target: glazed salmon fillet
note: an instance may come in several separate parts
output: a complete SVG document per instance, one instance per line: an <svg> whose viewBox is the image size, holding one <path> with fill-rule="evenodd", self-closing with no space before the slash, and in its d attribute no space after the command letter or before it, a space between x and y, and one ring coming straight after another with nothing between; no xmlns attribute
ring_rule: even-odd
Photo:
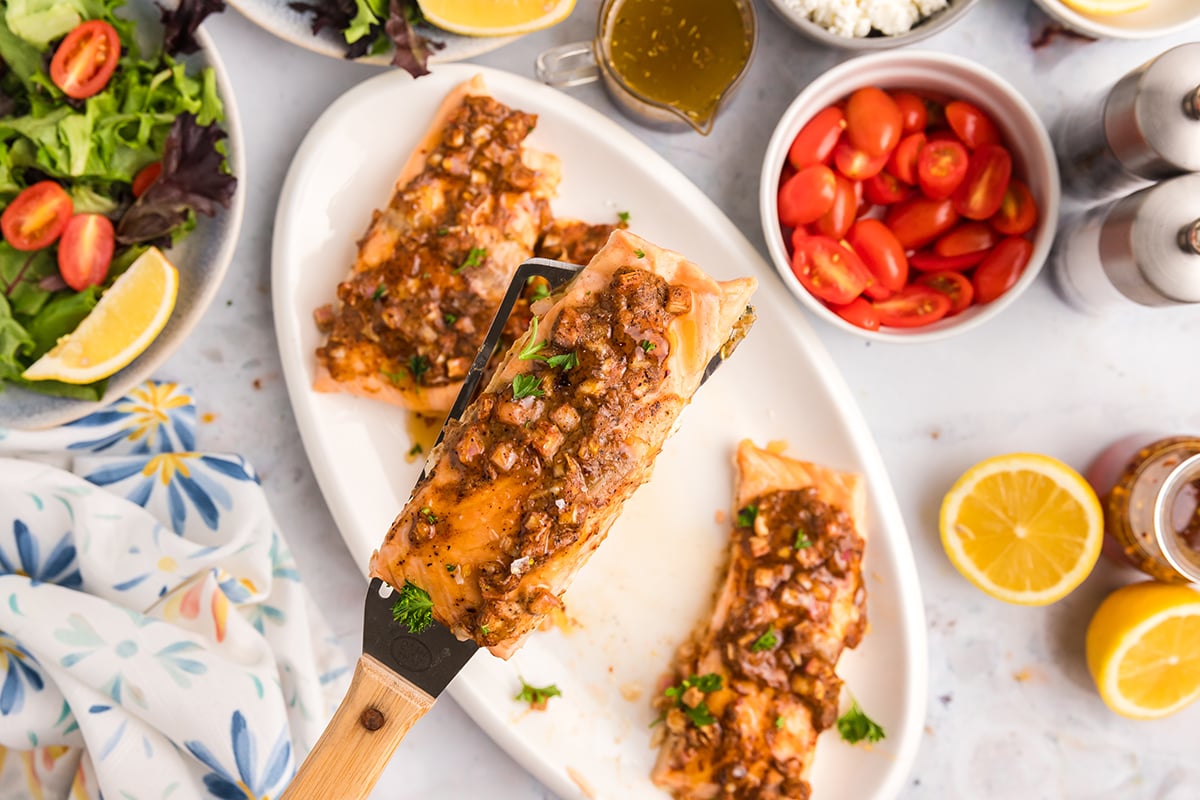
<svg viewBox="0 0 1200 800"><path fill-rule="evenodd" d="M865 490L860 477L787 457L743 441L736 450L735 522L728 565L711 617L678 651L669 689L654 701L663 716L661 749L652 774L653 782L680 800L771 800L811 798L809 775L819 734L836 723L841 682L835 671L843 650L858 646L866 628L865 593L861 571L865 542L862 526L865 510Z"/></svg>
<svg viewBox="0 0 1200 800"><path fill-rule="evenodd" d="M601 543L630 495L650 477L654 461L716 354L727 353L753 320L747 303L757 284L752 277L719 283L678 254L656 246L625 231L618 231L562 292L533 306L537 322L512 346L489 383L459 421L448 424L443 441L431 452L426 474L372 558L371 573L399 589L409 582L431 595L434 617L462 639L470 638L506 659L551 612L562 607L561 597L576 572Z"/></svg>
<svg viewBox="0 0 1200 800"><path fill-rule="evenodd" d="M317 324L328 337L318 351L314 388L319 391L341 391L393 403L420 413L444 412L450 408L516 268L534 254L538 242L553 223L548 202L555 195L562 173L558 157L526 147L523 140L535 129L536 116L507 107L489 95L481 77L476 77L447 95L427 132L401 171L388 207L375 212L347 277L337 286L337 303L316 311Z"/></svg>

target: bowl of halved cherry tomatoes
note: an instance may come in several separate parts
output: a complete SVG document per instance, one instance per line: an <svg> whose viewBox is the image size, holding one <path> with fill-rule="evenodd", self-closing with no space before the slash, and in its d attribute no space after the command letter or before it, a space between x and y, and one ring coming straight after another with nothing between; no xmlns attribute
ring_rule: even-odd
<svg viewBox="0 0 1200 800"><path fill-rule="evenodd" d="M1035 279L1049 253L1057 225L1060 185L1052 142L1035 111L1016 90L997 75L962 58L935 52L885 52L844 62L810 84L786 110L768 145L761 178L760 205L765 237L772 260L787 286L807 308L836 326L874 340L912 342L941 338L973 328L1007 308Z"/></svg>

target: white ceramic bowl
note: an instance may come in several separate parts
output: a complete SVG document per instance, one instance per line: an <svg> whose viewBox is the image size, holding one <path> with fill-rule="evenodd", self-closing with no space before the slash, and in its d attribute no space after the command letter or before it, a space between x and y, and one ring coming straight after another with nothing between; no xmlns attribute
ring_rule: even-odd
<svg viewBox="0 0 1200 800"><path fill-rule="evenodd" d="M1059 0L1036 0L1037 4L1047 15L1066 26L1082 34L1097 38L1140 39L1160 37L1175 33L1200 22L1200 5L1194 0L1154 0L1144 9L1126 14L1114 15L1087 14L1074 10Z"/></svg>
<svg viewBox="0 0 1200 800"><path fill-rule="evenodd" d="M941 32L960 19L977 0L952 0L947 8L936 12L918 23L908 32L892 35L873 35L865 37L853 37L839 35L810 20L805 13L785 0L770 0L770 4L780 17L802 34L825 45L842 49L866 51L891 49L911 44Z"/></svg>
<svg viewBox="0 0 1200 800"><path fill-rule="evenodd" d="M1009 84L994 73L957 56L923 51L891 51L858 57L832 68L807 86L785 111L767 146L760 178L760 212L765 238L772 263L789 289L814 315L843 330L871 340L908 343L941 339L976 327L1005 310L1036 279L1049 253L1057 227L1061 190L1054 148L1045 127L1030 104ZM1016 285L999 298L985 305L974 305L955 316L918 328L883 328L878 331L867 331L842 319L806 290L793 273L777 211L778 183L792 140L813 115L859 88L870 86L936 91L975 104L995 121L1013 157L1013 174L1028 183L1039 209L1039 221L1031 236L1034 246L1030 261Z"/></svg>

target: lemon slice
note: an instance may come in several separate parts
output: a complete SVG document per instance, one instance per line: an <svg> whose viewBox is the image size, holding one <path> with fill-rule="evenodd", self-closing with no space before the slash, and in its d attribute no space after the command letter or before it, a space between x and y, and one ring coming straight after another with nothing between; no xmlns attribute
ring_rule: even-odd
<svg viewBox="0 0 1200 800"><path fill-rule="evenodd" d="M994 457L975 465L958 480L943 500L940 518L941 541L950 560L965 577L992 597L1015 604L1044 605L1064 597L1088 576L1100 554L1103 532L1102 510L1096 494L1083 477L1064 463L1043 455L1019 453Z"/></svg>
<svg viewBox="0 0 1200 800"><path fill-rule="evenodd" d="M503 36L521 34L543 29L558 23L567 17L574 8L575 0L418 0L421 11L428 22L437 27L456 33L471 36Z"/></svg>
<svg viewBox="0 0 1200 800"><path fill-rule="evenodd" d="M1186 586L1146 582L1123 587L1106 598L1093 617L1087 632L1086 649L1088 666L1103 700L1114 711L1125 716L1140 719L1154 719L1170 715L1200 698L1200 592Z"/></svg>
<svg viewBox="0 0 1200 800"><path fill-rule="evenodd" d="M73 384L87 384L110 376L128 364L145 350L163 328L175 305L178 282L177 270L157 248L152 247L140 256L104 293L97 304L72 333L61 338L55 346L21 374L27 381L56 380Z"/></svg>
<svg viewBox="0 0 1200 800"><path fill-rule="evenodd" d="M1149 6L1151 0L1063 0L1064 4L1078 12L1100 16L1111 16L1125 14L1144 9Z"/></svg>

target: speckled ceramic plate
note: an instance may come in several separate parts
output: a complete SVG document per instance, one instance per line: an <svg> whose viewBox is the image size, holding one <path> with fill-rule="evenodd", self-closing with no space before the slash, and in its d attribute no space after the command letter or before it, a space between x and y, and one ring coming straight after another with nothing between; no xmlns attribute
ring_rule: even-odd
<svg viewBox="0 0 1200 800"><path fill-rule="evenodd" d="M0 393L0 428L31 429L49 427L73 421L121 397L146 378L167 359L198 322L217 291L233 256L243 216L246 174L241 126L229 78L210 37L200 28L196 37L202 49L185 60L191 68L213 67L226 116L223 125L228 134L227 157L232 172L238 179L238 186L229 209L222 209L212 218L200 216L195 231L165 253L179 271L179 284L175 308L162 332L139 357L109 379L104 399L97 403L45 395L15 386L5 386ZM134 0L127 7L136 15L140 30L151 32L154 41L160 41L156 6L149 0Z"/></svg>
<svg viewBox="0 0 1200 800"><path fill-rule="evenodd" d="M340 31L327 28L316 34L312 32L312 16L289 8L289 0L229 0L229 4L253 22L269 32L291 43L320 54L344 60L345 42ZM515 40L517 36L499 37L470 37L455 34L423 24L419 30L433 40L446 45L431 56L430 63L445 63L469 59L497 49ZM386 66L391 60L390 54L363 57L359 62Z"/></svg>
<svg viewBox="0 0 1200 800"><path fill-rule="evenodd" d="M559 155L564 176L553 206L557 215L595 221L614 220L619 209L630 211L632 232L691 256L718 278L756 275L758 322L732 359L700 390L656 462L653 478L629 500L614 528L564 596L575 627L534 634L507 663L480 650L448 690L485 731L561 798L660 800L665 796L650 783L652 709L648 700L679 644L709 610L729 541L728 523L715 518L731 504L732 454L739 439L785 440L795 456L863 473L869 489L865 570L871 628L858 649L844 656L838 670L862 705L887 730L887 740L868 749L846 745L833 732L822 736L812 776L815 797L891 800L901 789L920 741L925 714L927 657L920 590L904 524L880 456L851 394L830 357L754 247L701 191L654 151L605 116L558 91L502 71L451 64L418 81L391 70L359 85L331 105L308 133L289 169L277 209L272 254L273 309L288 392L308 456L337 525L355 560L364 568L407 498L422 466L403 459L411 445L404 413L394 407L344 394L321 394L311 390L319 337L312 310L333 300L373 210L387 204L395 177L449 90L478 73L498 100L539 116L529 145ZM512 700L520 687L519 674L537 686L555 682L564 693L542 714ZM389 147L381 151L374 132L389 130ZM403 795L403 788L380 786L378 797Z"/></svg>

